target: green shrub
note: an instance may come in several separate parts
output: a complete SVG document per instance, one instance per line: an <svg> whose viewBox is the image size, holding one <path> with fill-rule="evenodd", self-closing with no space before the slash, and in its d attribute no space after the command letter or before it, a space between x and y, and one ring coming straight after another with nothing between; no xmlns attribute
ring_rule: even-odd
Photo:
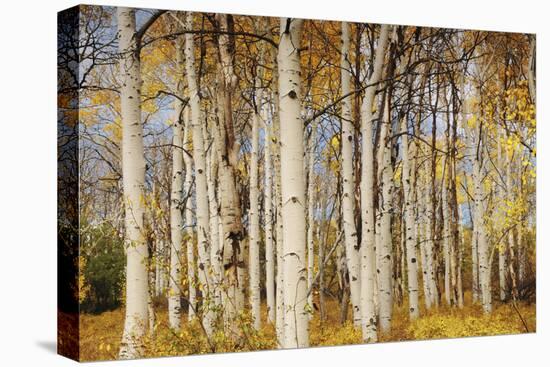
<svg viewBox="0 0 550 367"><path fill-rule="evenodd" d="M123 289L125 273L125 257L123 243L122 239L119 238L111 227L105 225L88 231L83 242L81 255L84 259L85 267L81 269L83 276L83 281L86 287L86 295L80 304L83 311L91 313L98 313L115 309L121 305L123 296L121 290Z"/></svg>

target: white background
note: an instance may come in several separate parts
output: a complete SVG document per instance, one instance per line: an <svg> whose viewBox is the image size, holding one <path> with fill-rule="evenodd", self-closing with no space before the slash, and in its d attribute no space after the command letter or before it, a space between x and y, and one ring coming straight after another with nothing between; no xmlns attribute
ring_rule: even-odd
<svg viewBox="0 0 550 367"><path fill-rule="evenodd" d="M0 10L0 250L0 366L67 366L75 363L55 355L56 321L56 11L78 4L74 1L57 0L51 1L5 0ZM343 365L382 366L406 365L411 366L549 366L550 337L548 273L550 265L546 246L549 239L548 150L546 144L550 144L548 121L548 73L550 40L548 11L543 0L488 1L480 0L383 0L373 1L334 0L330 1L284 0L188 0L134 0L130 1L105 1L110 4L188 10L195 10L339 20L529 32L537 32L538 136L538 216L537 257L538 263L537 334L419 342L395 343L347 347L317 348L306 350L263 352L170 358L124 362L106 362L105 366L125 365L146 366L305 366L309 365L338 367ZM98 5L106 2L88 1Z"/></svg>

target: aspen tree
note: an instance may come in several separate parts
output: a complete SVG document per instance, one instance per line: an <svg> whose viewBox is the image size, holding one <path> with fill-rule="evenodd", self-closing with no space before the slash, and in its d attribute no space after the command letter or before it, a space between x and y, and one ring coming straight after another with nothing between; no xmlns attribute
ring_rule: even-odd
<svg viewBox="0 0 550 367"><path fill-rule="evenodd" d="M424 303L427 310L431 309L432 305L431 286L429 274L430 271L428 266L426 232L426 229L429 224L427 218L427 205L425 191L427 180L425 170L419 171L418 174L419 174L417 188L417 200L419 205L418 214L418 224L417 237L420 249L421 264L424 296ZM420 154L424 153L424 149L419 149Z"/></svg>
<svg viewBox="0 0 550 367"><path fill-rule="evenodd" d="M196 305L196 282L195 259L194 242L192 200L193 172L193 159L187 152L191 144L192 130L190 115L190 106L183 111L184 123L184 146L186 151L182 152L185 166L185 174L183 190L184 192L184 206L183 210L185 218L186 250L187 258L187 272L188 294L188 321L194 320Z"/></svg>
<svg viewBox="0 0 550 367"><path fill-rule="evenodd" d="M355 186L353 174L353 148L354 128L352 122L352 95L342 100L341 142L342 156L342 179L343 195L342 199L344 236L347 266L350 280L350 295L352 308L353 322L356 327L361 327L360 290L360 260L357 239L357 232L354 215L355 198L354 191ZM351 93L351 78L350 71L352 67L350 57L350 25L346 22L342 22L341 51L341 93L343 97Z"/></svg>
<svg viewBox="0 0 550 367"><path fill-rule="evenodd" d="M315 236L319 239L318 254L318 261L319 275L318 279L319 299L319 311L320 321L323 322L327 319L326 318L325 286L324 276L325 272L325 241L321 241L321 227L319 224L316 229L317 235ZM318 206L325 207L321 202ZM325 200L321 200L322 203Z"/></svg>
<svg viewBox="0 0 550 367"><path fill-rule="evenodd" d="M264 118L264 182L265 230L265 244L266 260L265 264L266 272L266 288L267 318L268 322L274 324L276 311L275 300L275 251L273 237L273 224L274 220L273 209L273 190L272 186L273 182L272 163L272 128L273 120L269 124L267 118ZM262 110L267 111L267 107Z"/></svg>
<svg viewBox="0 0 550 367"><path fill-rule="evenodd" d="M361 215L362 225L361 258L361 297L362 333L364 342L377 342L377 331L374 300L376 271L376 258L374 238L374 208L373 197L374 163L372 138L373 134L373 115L372 111L377 84L380 80L389 36L390 26L382 24L378 40L373 71L367 82L370 87L366 88L361 109L362 160L361 179ZM363 44L368 44L365 32Z"/></svg>
<svg viewBox="0 0 550 367"><path fill-rule="evenodd" d="M442 165L441 196L443 231L444 273L444 292L447 305L452 305L451 292L451 222L451 212L449 196L450 196L448 184L450 174L449 172L451 164L449 162L450 145L449 138L450 127L449 114L446 110L444 113L444 120L446 128L445 139L446 152L443 157ZM443 99L446 99L444 87L443 92ZM448 109L450 105L446 104L446 108Z"/></svg>
<svg viewBox="0 0 550 367"><path fill-rule="evenodd" d="M259 260L260 234L259 205L259 190L258 185L259 165L258 161L259 151L259 127L261 119L260 113L262 94L259 88L259 80L256 76L256 97L254 109L252 116L252 144L250 166L250 194L249 192L250 206L249 214L250 222L249 267L249 290L251 310L253 321L253 325L256 330L260 329L261 322L260 307L260 258Z"/></svg>
<svg viewBox="0 0 550 367"><path fill-rule="evenodd" d="M185 59L188 89L190 105L190 124L192 128L192 138L195 179L196 203L196 223L198 254L198 275L199 287L202 291L203 297L203 305L202 324L208 336L212 333L212 328L213 314L211 308L210 301L208 271L210 267L209 246L207 232L209 228L209 212L207 188L206 173L206 161L201 120L200 99L200 94L197 85L195 66L195 60L194 41L192 33L186 33L185 38ZM188 12L186 20L187 29L193 29L193 14Z"/></svg>
<svg viewBox="0 0 550 367"><path fill-rule="evenodd" d="M377 268L379 272L379 311L380 331L387 332L391 329L392 310L393 306L392 269L392 241L391 220L393 201L392 202L393 184L393 176L394 174L391 159L392 140L391 138L392 132L390 106L390 94L387 92L380 136L380 148L381 158L379 161L379 167L381 167L380 180L379 184L381 196L379 204L379 216L380 242L377 246L376 250L379 261Z"/></svg>
<svg viewBox="0 0 550 367"><path fill-rule="evenodd" d="M414 199L414 190L416 178L416 168L416 152L414 143L409 144L407 120L406 113L402 120L401 132L403 133L402 138L402 181L405 205L404 210L406 259L407 269L408 290L409 310L409 318L412 320L419 318L418 291L418 262L416 256L416 246L417 240L414 228L415 224Z"/></svg>
<svg viewBox="0 0 550 367"><path fill-rule="evenodd" d="M486 232L484 225L484 192L482 180L483 180L483 168L484 162L482 156L482 150L481 145L483 144L482 129L476 129L475 138L473 170L474 192L474 225L476 229L477 237L478 267L481 295L482 306L485 313L490 313L492 309L490 274L490 269L489 250Z"/></svg>
<svg viewBox="0 0 550 367"><path fill-rule="evenodd" d="M516 242L513 231L509 228L507 238L507 243L509 255L508 266L508 273L510 277L511 281L511 293L513 301L517 301L519 296L518 291L518 280L516 274ZM515 165L508 162L506 169L506 179L505 186L507 190L507 197L510 202L514 202L514 193L512 177L512 167ZM518 242L520 237L518 232Z"/></svg>
<svg viewBox="0 0 550 367"><path fill-rule="evenodd" d="M506 251L508 243L504 243L497 248L498 254L499 285L499 297L500 301L505 301L507 293L506 284L506 276L507 272L506 263ZM502 137L499 129L496 137L497 145L497 169L501 169L506 165L511 166L510 162L504 163L502 155L502 150L501 141ZM503 193L501 188L501 184L495 180L495 194L498 198L502 197L504 193ZM502 208L499 210L502 211Z"/></svg>
<svg viewBox="0 0 550 367"><path fill-rule="evenodd" d="M123 335L119 354L119 358L128 359L137 358L142 354L143 350L142 340L146 332L148 320L148 274L147 269L148 249L144 236L144 199L143 192L145 180L145 164L143 142L143 132L140 103L141 97L140 59L137 44L135 10L130 8L117 7L117 20L119 35L119 50L121 54L120 67L121 85L120 92L122 127L122 169L125 211L125 243L127 263L126 268L126 310Z"/></svg>
<svg viewBox="0 0 550 367"><path fill-rule="evenodd" d="M283 348L309 347L308 322L309 318L307 309L306 250L305 192L304 171L304 129L301 117L301 84L299 48L303 21L295 18L280 18L280 40L278 52L279 108L281 147L281 193L282 198L284 293L284 329Z"/></svg>
<svg viewBox="0 0 550 367"><path fill-rule="evenodd" d="M176 331L179 331L181 324L181 250L183 239L183 213L182 206L184 198L183 185L183 135L183 104L181 99L176 98L174 102L174 120L172 128L173 133L172 146L172 181L171 186L170 209L171 248L170 255L170 271L168 301L168 315L170 327ZM176 65L178 69L178 75L183 75L183 66L184 62L183 57L182 43L179 38L176 43L179 46L176 50ZM182 95L183 89L182 81L178 81L177 91L179 95Z"/></svg>
<svg viewBox="0 0 550 367"><path fill-rule="evenodd" d="M209 232L210 254L211 276L212 274L211 287L211 293L214 305L221 306L221 278L222 274L221 261L221 252L219 234L220 219L219 214L217 196L217 184L216 180L217 172L217 165L216 161L217 153L217 146L216 141L209 136L207 129L203 129L204 142L210 141L210 148L206 154L206 174L209 208Z"/></svg>
<svg viewBox="0 0 550 367"><path fill-rule="evenodd" d="M459 206L457 209L457 224L459 225L458 234L459 238L458 239L457 249L458 255L457 278L458 307L461 309L464 307L464 299L463 280L463 276L462 265L464 261L464 254L463 256L465 245L465 235L464 230L462 209ZM457 175L457 180L459 179Z"/></svg>
<svg viewBox="0 0 550 367"><path fill-rule="evenodd" d="M438 307L439 293L436 284L436 266L434 249L436 241L435 240L436 235L434 225L437 213L435 209L437 204L434 199L435 189L433 180L427 180L425 192L426 200L426 214L427 218L426 229L426 237L425 241L426 245L426 257L428 272L428 282L430 289L431 304ZM427 172L432 172L434 164L432 160L428 163L429 171Z"/></svg>
<svg viewBox="0 0 550 367"><path fill-rule="evenodd" d="M308 176L307 199L307 204L308 208L307 213L307 288L310 289L313 285L314 259L314 225L315 221L314 214L315 201L314 198L315 186L314 182L315 150L317 143L317 119L311 122L311 132L308 153L307 151L308 159ZM312 312L313 308L313 292L309 292L308 297L308 311Z"/></svg>
<svg viewBox="0 0 550 367"><path fill-rule="evenodd" d="M475 303L479 301L479 272L478 249L478 228L475 224L475 208L470 208L472 225L471 248L472 270L472 302ZM468 116L469 112L468 105L469 101L467 99L465 91L465 78L463 75L460 79L460 92L462 97L461 120L461 127L465 130L468 143L472 144L472 133L468 123ZM464 187L467 189L468 183L465 173L464 178ZM470 155L474 154L473 150L469 148Z"/></svg>
<svg viewBox="0 0 550 367"><path fill-rule="evenodd" d="M274 136L274 177L275 199L274 197L276 211L275 222L276 244L276 257L277 261L276 284L276 329L278 345L282 347L284 340L284 321L285 317L284 300L284 267L283 244L282 198L281 183L281 156L280 129L279 106L279 94L276 88L273 92L274 109L273 110Z"/></svg>
<svg viewBox="0 0 550 367"><path fill-rule="evenodd" d="M219 178L220 212L222 221L223 257L223 266L224 270L222 300L224 307L224 317L226 328L235 338L239 333L236 323L236 318L244 306L244 248L242 221L240 199L238 194L235 171L237 163L239 147L235 137L233 122L232 93L236 85L237 81L233 66L233 56L230 49L230 39L228 34L219 34L218 39L220 61L221 83L218 93L218 103L221 103L222 119L218 123L216 131L219 167L218 166ZM217 18L221 31L230 32L228 19L229 15L218 14Z"/></svg>
<svg viewBox="0 0 550 367"><path fill-rule="evenodd" d="M483 152L484 148L484 135L483 122L473 114L472 118L474 123L482 124L472 129L468 126L470 122L466 122L466 126L470 134L470 147L472 159L473 199L473 210L472 214L475 237L476 257L473 262L477 265L476 271L479 278L479 294L483 308L485 313L490 313L492 308L490 277L489 256L489 250L485 225L484 212L485 214L484 196L485 198L483 183L485 162ZM480 115L483 115L483 111L480 111Z"/></svg>

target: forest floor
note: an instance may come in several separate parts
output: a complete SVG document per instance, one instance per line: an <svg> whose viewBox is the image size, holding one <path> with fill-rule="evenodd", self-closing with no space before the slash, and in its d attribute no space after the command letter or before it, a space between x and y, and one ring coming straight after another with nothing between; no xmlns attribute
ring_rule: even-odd
<svg viewBox="0 0 550 367"><path fill-rule="evenodd" d="M465 302L466 306L462 309L453 308L443 305L428 311L421 309L421 318L413 322L409 322L406 304L394 308L391 332L379 336L380 342L386 342L510 334L516 334L536 331L536 305L520 303L515 307L510 303L495 303L493 312L489 315L484 315L480 306L472 305L467 294ZM244 336L237 344L233 340L228 340L222 332L215 334L209 342L204 337L197 323L187 324L187 314L182 316L182 331L178 334L169 330L166 307L158 307L156 312L155 336L146 342L145 357L151 357L210 353L214 352L230 352L273 349L277 349L274 326L266 323L267 314L263 304L263 328L258 332L253 332L248 319L243 321L241 330ZM83 314L80 321L80 335L81 357L83 361L116 359L123 329L124 319L124 308L106 312L97 315ZM317 311L310 322L310 346L327 346L357 344L361 343L361 331L354 328L350 321L340 324L340 309L337 300L326 299L326 319L322 323Z"/></svg>

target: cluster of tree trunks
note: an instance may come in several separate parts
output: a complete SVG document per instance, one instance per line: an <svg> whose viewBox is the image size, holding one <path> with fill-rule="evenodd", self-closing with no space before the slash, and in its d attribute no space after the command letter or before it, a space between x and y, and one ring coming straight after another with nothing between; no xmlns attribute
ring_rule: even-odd
<svg viewBox="0 0 550 367"><path fill-rule="evenodd" d="M135 358L142 353L144 337L155 328L152 299L166 296L170 329L180 331L185 313L189 322L199 322L207 338L222 327L226 335L237 340L243 337L243 315L249 314L252 328L260 331L263 322L274 324L280 348L308 347L311 316L318 311L322 323L326 313L325 297L337 297L343 323L349 318L368 344L391 330L394 304L407 304L410 320L418 319L425 310L442 305L463 308L465 289L471 287L472 300L490 314L497 289L499 302L519 300L529 264L529 237L533 233L531 213L515 202L528 203L532 190L526 178L535 156L533 133L513 111L535 103L535 39L529 36L333 22L324 25L295 18L266 19L249 24L246 17L159 11L137 29L135 9L119 7L116 11L121 129L120 164L126 258L125 319L120 358ZM163 196L161 184L148 185L144 131L141 54L160 39L170 41L174 49L172 93L171 130L165 167L168 189ZM509 97L525 88L524 103ZM167 25L149 36L155 23ZM150 210L152 196L159 210ZM261 312L264 298L268 317ZM492 210L499 220L487 216ZM513 55L513 46L523 50Z"/></svg>

